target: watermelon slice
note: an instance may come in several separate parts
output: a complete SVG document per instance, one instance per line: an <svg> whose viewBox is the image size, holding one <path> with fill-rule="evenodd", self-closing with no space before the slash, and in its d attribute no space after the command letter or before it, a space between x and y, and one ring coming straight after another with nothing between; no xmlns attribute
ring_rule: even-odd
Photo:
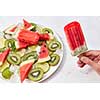
<svg viewBox="0 0 100 100"><path fill-rule="evenodd" d="M50 60L49 53L48 49L45 43L46 42L44 42L41 47L40 49L39 58L38 62L44 62Z"/></svg>
<svg viewBox="0 0 100 100"><path fill-rule="evenodd" d="M25 64L20 67L20 77L21 83L27 78L28 74L32 67L33 63L34 62L30 62L30 63Z"/></svg>
<svg viewBox="0 0 100 100"><path fill-rule="evenodd" d="M19 41L27 43L31 45L34 45L38 43L39 39L39 34L37 32L33 32L28 30L23 29L18 33L18 37L17 37Z"/></svg>
<svg viewBox="0 0 100 100"><path fill-rule="evenodd" d="M6 58L9 53L10 49L5 50L4 52L0 53L0 66L5 62Z"/></svg>
<svg viewBox="0 0 100 100"><path fill-rule="evenodd" d="M19 50L27 47L29 45L26 43L22 42L18 40L18 41L15 42L16 49Z"/></svg>
<svg viewBox="0 0 100 100"><path fill-rule="evenodd" d="M14 32L15 32L15 31L17 27L16 25L15 27L14 27L9 31Z"/></svg>
<svg viewBox="0 0 100 100"><path fill-rule="evenodd" d="M12 25L6 29L5 30L4 32L8 34L14 34L17 30L17 25Z"/></svg>
<svg viewBox="0 0 100 100"><path fill-rule="evenodd" d="M27 21L24 19L23 18L24 27L25 29L30 30L33 28L35 27L33 26L32 25L32 24Z"/></svg>
<svg viewBox="0 0 100 100"><path fill-rule="evenodd" d="M50 38L49 34L47 33L43 34L39 34L39 40L49 40Z"/></svg>

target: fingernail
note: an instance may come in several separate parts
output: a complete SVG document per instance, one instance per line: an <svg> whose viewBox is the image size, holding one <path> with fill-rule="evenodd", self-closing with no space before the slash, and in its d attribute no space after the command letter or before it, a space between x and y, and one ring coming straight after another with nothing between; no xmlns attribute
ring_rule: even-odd
<svg viewBox="0 0 100 100"><path fill-rule="evenodd" d="M86 57L81 57L81 59L79 59L85 63L88 63L89 59Z"/></svg>

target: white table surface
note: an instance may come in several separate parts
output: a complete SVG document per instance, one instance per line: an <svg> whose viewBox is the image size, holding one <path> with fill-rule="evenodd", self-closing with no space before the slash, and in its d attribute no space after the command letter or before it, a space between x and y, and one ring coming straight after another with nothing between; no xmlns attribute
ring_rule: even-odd
<svg viewBox="0 0 100 100"><path fill-rule="evenodd" d="M66 39L63 28L64 28L65 25L72 21L78 21L80 22L84 33L86 38L87 44L89 49L100 49L100 17L84 17L66 16L61 16L63 17L57 16L38 16L32 17L34 16L28 17L30 16L25 17L21 16L22 17L6 17L2 16L1 18L0 16L0 30L1 30L5 29L3 28L10 24L15 23L21 22L23 18L24 18L31 21L31 20L36 23L41 24L45 26L50 27L56 31L58 33L64 44L64 57L62 63L60 67L54 75L53 75L47 80L43 83L49 82L50 83L64 83L73 82L71 83L80 82L100 82L100 76L93 70L88 66L86 66L82 69L80 69L77 65L77 58L71 56L70 51L67 44ZM0 80L1 83L3 81L1 80Z"/></svg>

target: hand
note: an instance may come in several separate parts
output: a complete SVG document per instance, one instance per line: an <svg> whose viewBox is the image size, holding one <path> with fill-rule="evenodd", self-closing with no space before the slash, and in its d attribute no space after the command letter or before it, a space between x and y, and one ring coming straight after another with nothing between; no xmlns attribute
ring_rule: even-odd
<svg viewBox="0 0 100 100"><path fill-rule="evenodd" d="M100 50L91 50L79 56L79 58L78 62L77 62L80 67L84 67L85 64L87 64L91 66L99 75L100 73Z"/></svg>

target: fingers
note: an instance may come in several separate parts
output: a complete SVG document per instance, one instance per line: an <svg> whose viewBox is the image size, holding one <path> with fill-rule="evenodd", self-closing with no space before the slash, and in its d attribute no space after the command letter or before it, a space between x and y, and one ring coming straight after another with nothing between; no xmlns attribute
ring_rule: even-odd
<svg viewBox="0 0 100 100"><path fill-rule="evenodd" d="M100 60L100 55L94 59L94 62L98 63Z"/></svg>
<svg viewBox="0 0 100 100"><path fill-rule="evenodd" d="M82 68L87 64L84 63L80 63L82 64L78 64L80 68Z"/></svg>
<svg viewBox="0 0 100 100"><path fill-rule="evenodd" d="M85 56L92 56L90 55L96 56L100 55L100 50L92 50L88 51L82 54Z"/></svg>
<svg viewBox="0 0 100 100"><path fill-rule="evenodd" d="M100 62L100 55L96 57L92 56L87 57L96 63L98 63L99 60ZM81 67L84 67L85 64L80 60L82 58L80 57L78 61L77 60L77 64Z"/></svg>
<svg viewBox="0 0 100 100"><path fill-rule="evenodd" d="M79 67L83 68L85 66L85 62L84 64L80 59L82 56L83 55L79 56L79 61L78 59L77 63L79 66ZM94 60L94 58L96 62L97 60L97 58L96 60L94 56L89 56L88 58L92 60Z"/></svg>
<svg viewBox="0 0 100 100"><path fill-rule="evenodd" d="M84 53L78 56L79 58L78 63L77 61L78 64L81 68L84 67L85 64L87 64L91 66L99 75L100 73L100 50L91 50L89 51Z"/></svg>
<svg viewBox="0 0 100 100"><path fill-rule="evenodd" d="M80 60L78 60L77 63L81 69L82 68L83 68L85 64L86 63L84 63Z"/></svg>
<svg viewBox="0 0 100 100"><path fill-rule="evenodd" d="M97 63L93 61L87 57L83 56L83 58L82 56L80 60L84 63L90 65L96 72L100 74L100 65Z"/></svg>

